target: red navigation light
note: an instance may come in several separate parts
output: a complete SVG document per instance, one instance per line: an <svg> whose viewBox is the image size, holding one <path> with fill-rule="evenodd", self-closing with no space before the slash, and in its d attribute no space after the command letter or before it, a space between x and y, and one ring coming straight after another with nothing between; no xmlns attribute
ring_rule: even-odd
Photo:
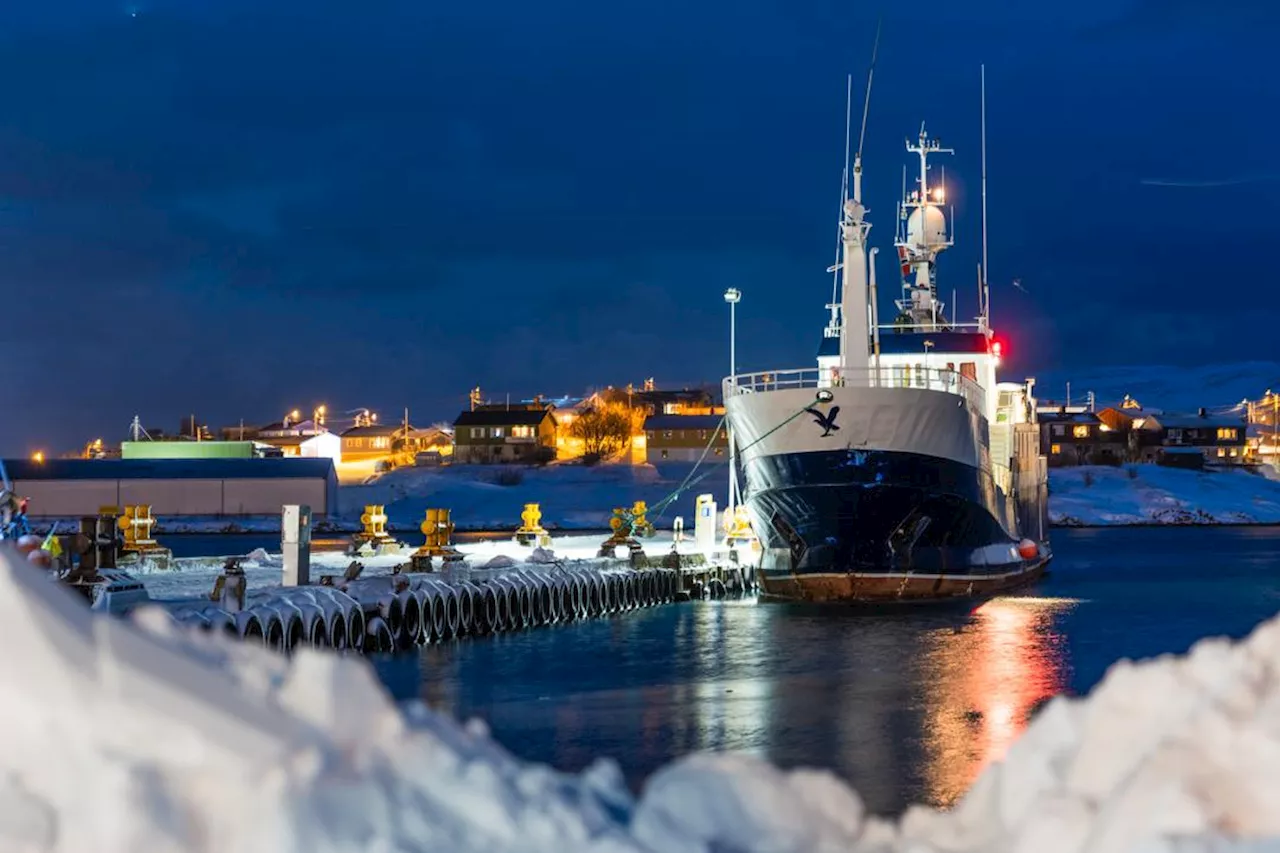
<svg viewBox="0 0 1280 853"><path fill-rule="evenodd" d="M997 358L1002 358L1003 345L1001 341L997 340L993 340L991 344L991 353Z"/></svg>

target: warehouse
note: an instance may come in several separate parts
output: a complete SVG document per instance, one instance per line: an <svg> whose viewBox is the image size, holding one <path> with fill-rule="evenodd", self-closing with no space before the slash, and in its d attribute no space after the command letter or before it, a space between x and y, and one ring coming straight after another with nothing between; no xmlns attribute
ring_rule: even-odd
<svg viewBox="0 0 1280 853"><path fill-rule="evenodd" d="M100 507L151 504L157 517L278 515L285 504L308 504L316 517L337 515L337 478L331 459L272 458L256 459L221 459L159 459L101 460L63 459L42 461L10 460L4 461L18 495L29 499L30 518L67 518L98 514Z"/></svg>

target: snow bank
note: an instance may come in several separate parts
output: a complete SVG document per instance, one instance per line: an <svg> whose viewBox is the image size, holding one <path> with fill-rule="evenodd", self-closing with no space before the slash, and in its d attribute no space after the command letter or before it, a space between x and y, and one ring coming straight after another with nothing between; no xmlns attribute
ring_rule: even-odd
<svg viewBox="0 0 1280 853"><path fill-rule="evenodd" d="M1050 519L1053 524L1098 526L1136 524L1227 524L1280 523L1280 482L1246 471L1191 471L1146 464L1119 468L1094 466L1053 469L1050 474Z"/></svg>
<svg viewBox="0 0 1280 853"><path fill-rule="evenodd" d="M458 530L501 530L519 527L524 503L540 503L543 526L552 529L606 529L614 508L642 500L653 506L678 488L694 468L693 463L662 463L658 465L556 465L541 467L490 465L460 465L441 468L402 468L387 473L369 485L341 487L339 499L344 519L357 519L365 504L384 504L391 525L398 530L416 530L428 506L449 508ZM722 497L727 491L728 471L722 460L708 459L694 476L707 475L679 496L660 518L662 526L669 527L674 516L683 515L691 528L696 495L707 491Z"/></svg>
<svg viewBox="0 0 1280 853"><path fill-rule="evenodd" d="M602 761L576 776L517 761L490 740L482 724L459 725L418 705L397 710L364 661L303 649L291 660L216 636L182 633L158 610L141 610L132 624L94 614L32 567L3 552L0 556L0 614L11 646L0 659L0 850L115 853L368 850L539 853L741 853L1009 851L1031 853L1245 849L1243 842L1280 836L1280 618L1235 646L1224 640L1203 640L1187 658L1117 664L1088 700L1054 699L1037 717L1003 763L990 767L951 813L914 807L896 824L866 817L858 796L828 772L781 771L750 757L697 755L655 774L638 803L627 792L615 765Z"/></svg>

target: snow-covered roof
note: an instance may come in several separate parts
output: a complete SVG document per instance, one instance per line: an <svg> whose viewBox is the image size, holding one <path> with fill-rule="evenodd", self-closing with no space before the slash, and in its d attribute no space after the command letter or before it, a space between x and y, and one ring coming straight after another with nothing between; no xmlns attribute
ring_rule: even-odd
<svg viewBox="0 0 1280 853"><path fill-rule="evenodd" d="M1247 424L1244 415L1216 414L1208 413L1204 415L1192 414L1166 413L1158 416L1153 416L1153 420L1162 427L1167 429L1234 428L1242 428Z"/></svg>
<svg viewBox="0 0 1280 853"><path fill-rule="evenodd" d="M383 424L377 425L354 427L341 433L342 438L355 437L381 437L394 435L403 431L403 426L399 424Z"/></svg>
<svg viewBox="0 0 1280 853"><path fill-rule="evenodd" d="M1095 413L1087 411L1075 411L1069 410L1065 412L1051 410L1037 409L1037 421L1044 423L1076 423L1096 424L1101 421Z"/></svg>

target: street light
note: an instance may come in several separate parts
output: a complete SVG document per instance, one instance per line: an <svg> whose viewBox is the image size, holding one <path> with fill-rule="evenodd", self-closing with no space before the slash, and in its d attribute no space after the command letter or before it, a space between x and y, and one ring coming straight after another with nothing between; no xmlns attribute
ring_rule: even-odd
<svg viewBox="0 0 1280 853"><path fill-rule="evenodd" d="M730 310L730 366L729 383L736 391L736 304L741 300L741 292L736 288L731 287L724 292L724 299ZM732 432L726 420L726 436L729 447L730 486L729 491L727 512L732 513L736 510L737 490L736 446Z"/></svg>
<svg viewBox="0 0 1280 853"><path fill-rule="evenodd" d="M741 300L741 292L735 288L728 288L724 294L724 301L730 305L730 377L735 376L737 371L736 360L736 304Z"/></svg>

